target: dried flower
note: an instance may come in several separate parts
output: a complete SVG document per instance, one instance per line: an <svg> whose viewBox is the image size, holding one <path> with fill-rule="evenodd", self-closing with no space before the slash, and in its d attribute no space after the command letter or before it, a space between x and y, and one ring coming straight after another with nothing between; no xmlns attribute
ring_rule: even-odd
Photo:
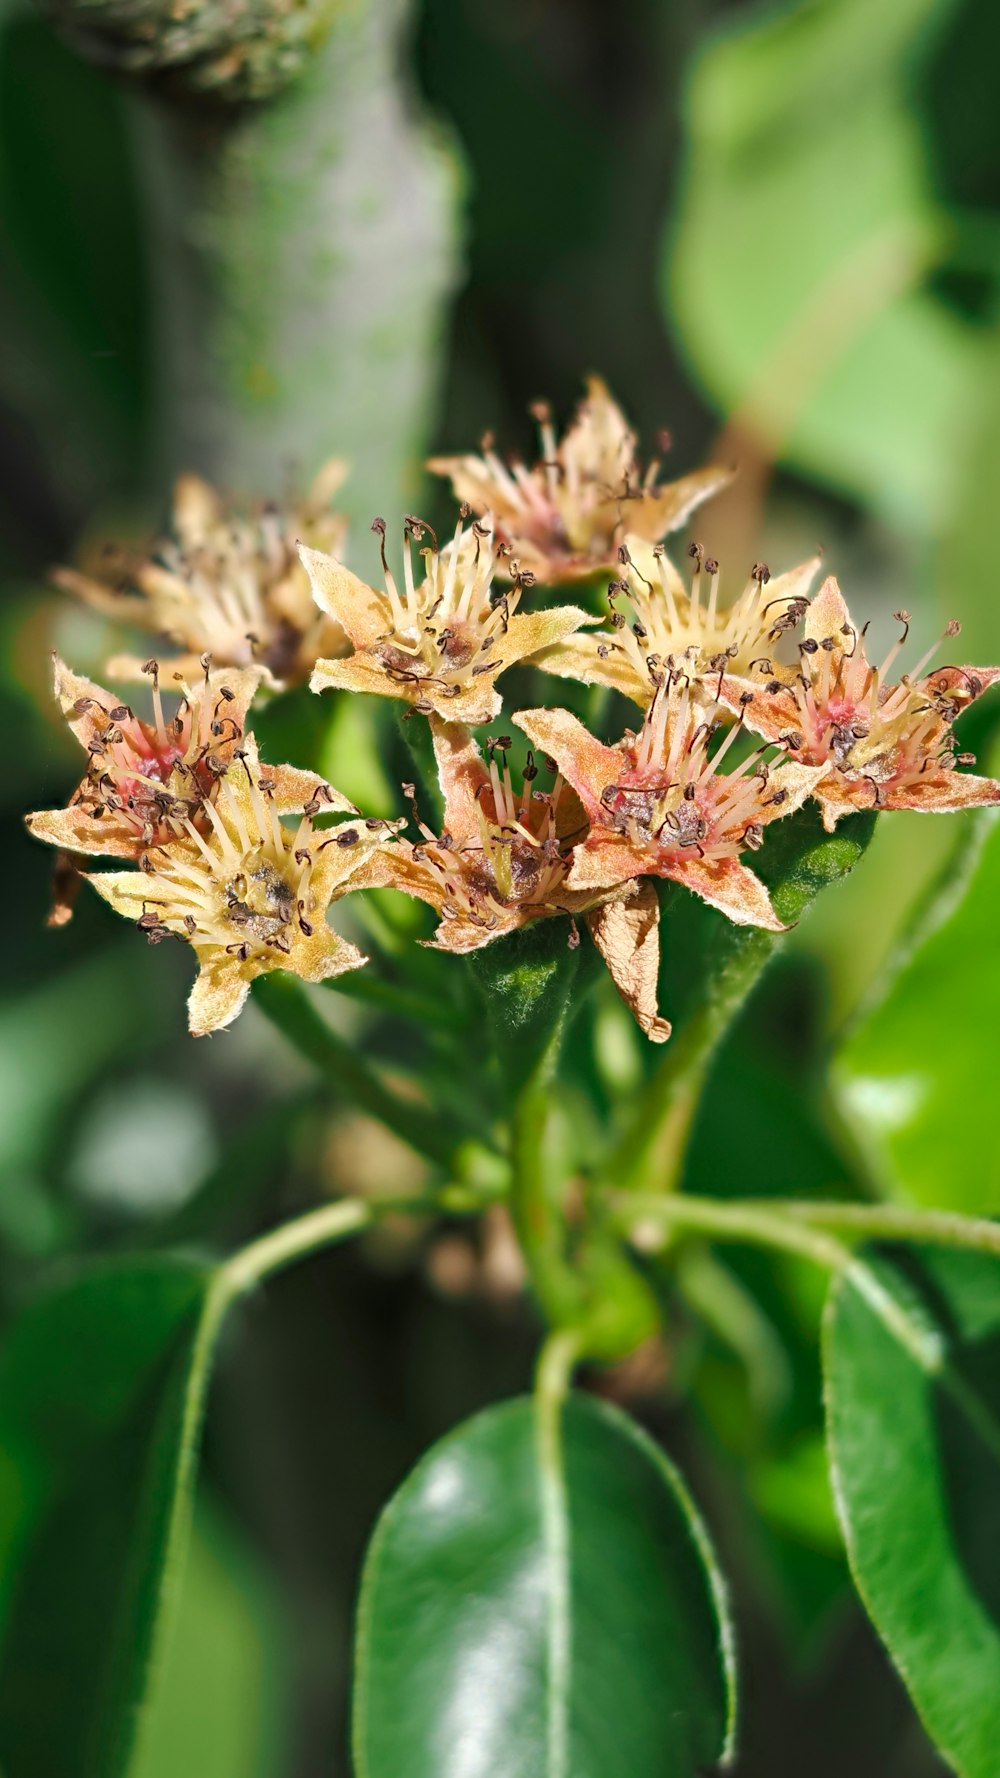
<svg viewBox="0 0 1000 1778"><path fill-rule="evenodd" d="M740 729L737 724L712 756L708 751L715 724L696 699L689 683L670 677L659 685L641 730L610 747L599 742L567 710L529 710L512 718L538 748L551 755L580 798L592 824L584 841L575 849L568 887L586 892L610 888L633 877L651 875L680 882L736 923L783 930L763 884L738 855L761 846L765 825L801 806L819 773L814 767L774 764L763 747L727 773L720 768Z"/></svg>
<svg viewBox="0 0 1000 1778"><path fill-rule="evenodd" d="M662 1042L671 1029L656 1013L656 980L658 967L657 906L644 887L631 882L608 891L576 891L566 888L575 843L586 833L588 821L576 795L558 774L548 791L534 789L539 767L529 752L521 789L515 791L509 764L496 762L507 746L491 743L487 761L466 726L431 719L435 756L444 803L444 827L438 836L413 813L422 837L416 844L403 840L373 857L364 874L368 883L398 889L431 905L441 918L430 945L451 952L467 953L542 917L583 915L619 989L649 1037ZM601 905L611 895L626 911L614 916Z"/></svg>
<svg viewBox="0 0 1000 1778"><path fill-rule="evenodd" d="M687 551L694 564L689 591L661 545L651 546L630 535L618 553L625 574L609 583L610 628L578 633L541 651L533 663L553 674L611 687L646 709L663 674L680 670L694 679L705 678L705 695L714 699L720 674L763 674L785 682L795 670L779 662L774 648L799 623L807 608L809 591L820 562L817 556L772 580L766 564L756 563L739 598L729 606L719 602L719 565L696 543Z"/></svg>
<svg viewBox="0 0 1000 1778"><path fill-rule="evenodd" d="M195 688L179 683L180 703L170 715L164 709L156 661L145 663L152 682L153 721L143 720L105 688L75 674L55 656L53 689L70 727L88 755L87 771L65 809L42 811L27 816L28 829L38 838L72 853L137 859L150 846L183 835L189 822L205 826L204 805L215 797L218 781L243 743L247 710L260 680L259 668L211 670L206 662Z"/></svg>
<svg viewBox="0 0 1000 1778"><path fill-rule="evenodd" d="M515 562L548 586L574 581L616 564L618 547L627 531L653 543L681 526L695 508L727 484L733 471L712 466L667 484L659 481L660 462L654 460L644 472L635 458L636 438L602 380L592 376L572 424L558 444L547 404L538 403L533 411L540 424L542 459L530 469L518 461L506 466L486 439L482 455L432 458L427 465L433 472L450 478L456 497L481 516L489 514Z"/></svg>
<svg viewBox="0 0 1000 1778"><path fill-rule="evenodd" d="M877 669L870 664L864 647L864 633L853 624L835 578L827 578L808 610L800 650L801 670L790 685L726 676L719 691L722 699L757 735L785 746L793 758L818 769L813 794L820 803L827 832L850 810L870 807L941 812L1000 802L1000 783L955 769L972 758L958 752L952 724L960 713L1000 677L1000 668L945 665L925 673L940 640L897 685L888 682L889 672L908 635L909 615L899 611L902 633ZM950 622L941 640L958 635L960 625Z"/></svg>
<svg viewBox="0 0 1000 1778"><path fill-rule="evenodd" d="M56 582L105 614L165 638L186 652L169 665L184 677L195 677L199 658L207 651L218 666L260 666L264 681L274 687L306 681L317 660L346 648L346 640L335 624L317 612L295 548L300 540L327 551L343 549L347 522L329 506L347 471L342 463L332 460L322 468L305 497L286 506L267 505L245 512L233 509L211 485L191 474L180 478L175 486L171 536L157 543L148 555L122 548L109 548L97 578L64 568L55 571ZM107 664L110 676L133 680L142 670L138 658L119 657Z"/></svg>
<svg viewBox="0 0 1000 1778"><path fill-rule="evenodd" d="M410 542L421 540L427 527L411 516L404 526L403 559L404 581L402 595L386 560L383 521L374 523L381 542L385 592L372 588L336 560L309 549L301 551L318 605L341 625L354 645L355 653L345 660L320 661L310 683L315 691L333 687L404 699L418 711L472 724L490 722L502 705L493 683L505 668L594 620L573 606L520 614L516 608L532 577L523 573L494 601L491 597L497 554L491 532L479 524L458 532L447 549L423 548L425 578L417 583Z"/></svg>
<svg viewBox="0 0 1000 1778"><path fill-rule="evenodd" d="M326 924L327 907L356 886L353 879L375 852L390 840L398 824L357 818L326 829L316 829L313 818L322 808L351 806L328 786L312 779L314 794L295 830L281 823L273 768L261 767L251 735L220 781L214 802L206 805L210 828L205 836L189 821L183 838L155 847L144 856L140 869L94 874L87 879L118 912L136 921L151 943L173 935L192 944L200 969L189 1000L189 1026L196 1037L227 1026L238 1015L254 978L280 968L315 983L361 966L367 959Z"/></svg>

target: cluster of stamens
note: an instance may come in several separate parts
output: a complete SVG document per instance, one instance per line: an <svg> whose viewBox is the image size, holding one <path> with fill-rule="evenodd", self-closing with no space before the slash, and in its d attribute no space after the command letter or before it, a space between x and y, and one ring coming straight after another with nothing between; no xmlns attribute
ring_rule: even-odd
<svg viewBox="0 0 1000 1778"><path fill-rule="evenodd" d="M771 765L777 750L769 746L758 747L727 773L719 768L743 731L737 722L713 753L710 746L727 713L699 704L694 684L684 676L669 674L658 681L648 715L638 735L627 735L620 746L625 770L600 793L604 826L641 848L654 848L662 860L686 852L702 857L737 857L742 850L757 850L763 841L763 821L788 798L780 782L772 784Z"/></svg>
<svg viewBox="0 0 1000 1778"><path fill-rule="evenodd" d="M694 565L688 594L679 591L677 575L661 544L652 550L657 576L655 584L644 574L624 544L618 556L628 575L610 582L607 589L614 639L598 639L597 652L603 660L616 652L624 653L640 680L655 685L666 675L682 671L695 678L737 671L773 672L772 659L756 651L774 644L799 624L808 606L802 595L785 595L769 600L762 594L771 577L766 563L756 563L739 598L729 606L719 603L719 563L694 542L687 551Z"/></svg>
<svg viewBox="0 0 1000 1778"><path fill-rule="evenodd" d="M532 788L540 770L531 751L527 755L520 794L514 790L510 768L505 758L501 770L495 757L511 746L511 736L501 736L488 743L488 778L477 794L479 841L457 846L448 830L437 836L422 820L414 802L413 817L422 837L411 849L413 860L434 872L440 885L439 910L444 920L462 919L488 932L495 930L512 907L523 917L556 911L569 864L572 845L579 833L560 836L558 813L567 788L558 772L550 792ZM402 787L412 800L414 785ZM556 772L554 761L546 760L547 769Z"/></svg>
<svg viewBox="0 0 1000 1778"><path fill-rule="evenodd" d="M327 847L351 848L360 842L362 827L389 832L393 825L377 819L337 828L328 836L314 827L314 818L331 799L326 786L321 784L294 829L284 826L273 804L273 786L264 771L255 776L240 754L231 770L243 773L248 800L230 774L221 781L215 803L206 805L207 829L203 834L191 819L183 823L187 846L175 844L145 854L139 864L151 881L138 924L153 944L172 934L199 946L212 945L240 962L279 955L290 956L297 937L312 938L325 913L315 907L310 881L317 857Z"/></svg>
<svg viewBox="0 0 1000 1778"><path fill-rule="evenodd" d="M808 763L830 762L841 774L870 778L877 802L879 782L890 777L905 778L974 762L974 755L957 752L952 725L967 703L979 695L984 685L968 669L945 666L924 677L925 671L942 642L959 634L960 625L953 621L912 670L893 686L888 683L889 672L908 637L909 615L901 611L895 614L903 629L878 668L869 663L864 652L864 634L846 622L837 635L801 642L802 669L790 688L802 725L782 737L789 750ZM766 688L772 695L783 689L775 682Z"/></svg>
<svg viewBox="0 0 1000 1778"><path fill-rule="evenodd" d="M138 843L147 847L182 835L193 823L203 823L204 813L243 735L242 724L231 711L236 695L223 684L213 691L209 677L210 660L204 657L205 685L196 695L184 687L178 708L169 718L163 709L157 661L149 660L144 666L152 681L153 721L141 720L126 703L107 707L91 696L78 697L72 708L75 715L89 718L94 732L87 744L90 765L75 800L84 804L96 821L111 813L134 831Z"/></svg>
<svg viewBox="0 0 1000 1778"><path fill-rule="evenodd" d="M508 563L511 584L495 599L491 596L497 561L507 553L506 546L495 541L491 528L477 521L464 529L465 509L450 546L439 552L435 543L419 550L425 568L422 580L415 576L412 545L421 542L431 528L414 515L408 515L403 529L403 584L401 590L386 558L384 521L377 519L372 528L379 536L390 624L384 637L372 649L386 673L404 689L435 688L438 696L456 698L479 678L497 673L506 664L498 647L524 590L533 584L534 576ZM413 708L428 715L434 705L417 697Z"/></svg>

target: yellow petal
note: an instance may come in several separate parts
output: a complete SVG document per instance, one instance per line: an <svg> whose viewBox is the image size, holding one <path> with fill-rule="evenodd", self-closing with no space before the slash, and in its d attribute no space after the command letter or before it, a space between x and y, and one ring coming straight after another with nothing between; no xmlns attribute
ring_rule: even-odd
<svg viewBox="0 0 1000 1778"><path fill-rule="evenodd" d="M631 530L647 541L654 542L683 526L696 509L723 489L732 481L736 473L734 467L710 466L643 493L638 498L622 500L622 512Z"/></svg>
<svg viewBox="0 0 1000 1778"><path fill-rule="evenodd" d="M610 901L587 913L586 918L591 935L608 969L617 990L647 1037L657 1043L667 1041L671 1031L670 1023L658 1014L657 995L659 964L659 904L654 885L645 881L630 899Z"/></svg>
<svg viewBox="0 0 1000 1778"><path fill-rule="evenodd" d="M592 625L598 621L596 617L576 607L566 606L525 613L519 612L509 620L506 633L499 639L498 648L502 655L505 666L561 641L584 625Z"/></svg>
<svg viewBox="0 0 1000 1778"><path fill-rule="evenodd" d="M851 634L844 635L845 625L850 632L854 630L847 607L835 577L829 576L822 584L816 596L811 602L805 619L804 632L806 639L819 643L832 637L850 651L852 644Z"/></svg>
<svg viewBox="0 0 1000 1778"><path fill-rule="evenodd" d="M325 923L308 938L300 935L294 944L292 955L285 967L304 980L315 983L330 979L367 964L368 958L355 946L337 933Z"/></svg>
<svg viewBox="0 0 1000 1778"><path fill-rule="evenodd" d="M386 634L391 625L388 599L361 579L336 559L319 551L300 545L299 554L308 574L314 599L319 607L339 623L356 648L363 649Z"/></svg>
<svg viewBox="0 0 1000 1778"><path fill-rule="evenodd" d="M245 1004L252 980L263 972L254 958L244 962L213 947L211 951L199 955L201 967L188 1000L189 1029L196 1038L223 1029L233 1022Z"/></svg>
<svg viewBox="0 0 1000 1778"><path fill-rule="evenodd" d="M801 807L810 795L814 793L828 771L826 766L810 766L790 761L771 771L766 792L763 796L758 818L763 823L786 817Z"/></svg>
<svg viewBox="0 0 1000 1778"><path fill-rule="evenodd" d="M602 633L579 632L559 643L544 648L530 657L529 664L556 676L568 678L587 684L600 684L620 692L642 708L647 707L651 699L653 688L649 679L640 676L629 656L612 637Z"/></svg>
<svg viewBox="0 0 1000 1778"><path fill-rule="evenodd" d="M356 806L340 792L316 774L288 765L273 766L265 765L262 769L262 775L271 785L270 796L279 815L301 813L309 804L318 803L318 812L333 811L357 814Z"/></svg>
<svg viewBox="0 0 1000 1778"><path fill-rule="evenodd" d="M86 880L117 912L130 919L137 920L142 914L144 905L155 905L155 880L139 870L87 874Z"/></svg>
<svg viewBox="0 0 1000 1778"><path fill-rule="evenodd" d="M65 809L35 812L26 817L26 825L34 837L66 850L91 856L105 856L137 859L144 848L136 829L121 821L111 812L97 819L83 806L75 805Z"/></svg>
<svg viewBox="0 0 1000 1778"><path fill-rule="evenodd" d="M224 509L220 495L210 483L191 472L180 476L175 483L173 498L173 525L185 550L196 549L211 537L212 530L222 521Z"/></svg>
<svg viewBox="0 0 1000 1778"><path fill-rule="evenodd" d="M92 711L88 710L77 712L74 708L78 701L92 702L98 706L105 720L100 727L106 726L106 715L119 701L109 691L90 680L74 673L59 656L53 655L54 693L73 733L85 749L99 735L99 726Z"/></svg>

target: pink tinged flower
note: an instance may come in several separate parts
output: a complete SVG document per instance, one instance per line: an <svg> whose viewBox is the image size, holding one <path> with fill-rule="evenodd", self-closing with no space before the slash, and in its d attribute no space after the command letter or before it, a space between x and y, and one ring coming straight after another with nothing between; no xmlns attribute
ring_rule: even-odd
<svg viewBox="0 0 1000 1778"><path fill-rule="evenodd" d="M347 641L334 622L317 610L296 550L299 540L321 550L342 551L346 538L346 521L330 504L346 473L345 464L333 459L322 467L304 498L252 508L236 508L199 476L183 475L175 486L171 533L146 552L112 546L105 551L98 573L90 576L64 567L54 573L55 582L106 615L166 639L183 651L168 667L185 678L196 679L200 657L207 652L217 665L233 668L258 666L262 682L272 687L304 682L318 659L344 650ZM142 675L141 657L121 656L107 663L110 676L132 681Z"/></svg>
<svg viewBox="0 0 1000 1778"><path fill-rule="evenodd" d="M346 801L313 779L314 795L297 826L286 826L279 817L282 803L302 786L261 765L252 736L247 736L245 748L228 768L208 809L209 825L206 834L189 822L183 835L145 853L140 869L94 874L86 879L118 912L135 921L153 943L172 935L193 946L200 970L189 1000L189 1026L196 1037L226 1027L239 1014L254 978L279 968L315 983L361 966L367 959L326 923L329 905L351 891L373 855L391 840L398 824L357 818L323 830L313 825L316 813Z"/></svg>
<svg viewBox="0 0 1000 1778"><path fill-rule="evenodd" d="M705 699L713 702L720 676L742 674L790 679L795 668L781 664L779 652L808 609L808 594L820 564L818 555L774 579L765 563L755 564L740 595L731 604L722 600L719 564L694 543L687 552L694 566L688 587L661 545L650 546L633 534L619 550L620 576L608 585L609 627L579 633L542 651L532 663L556 675L604 685L620 692L646 710L664 673L679 671L705 682Z"/></svg>
<svg viewBox="0 0 1000 1778"><path fill-rule="evenodd" d="M806 615L798 676L789 684L726 676L719 695L728 710L739 710L745 725L763 738L784 745L792 757L820 769L813 794L821 805L825 827L831 832L842 815L861 808L902 809L942 812L1000 802L1000 784L955 768L972 762L972 756L959 752L952 725L964 709L1000 677L1000 668L945 665L927 671L941 641L957 636L960 626L951 622L939 642L896 684L888 676L908 636L909 614L896 613L904 629L879 666L869 663L862 632L853 624L835 578L826 580Z"/></svg>
<svg viewBox="0 0 1000 1778"><path fill-rule="evenodd" d="M442 950L466 954L541 918L583 916L621 994L652 1041L664 1041L671 1027L657 1015L658 905L642 884L630 883L599 891L569 889L567 882L576 844L587 830L587 819L574 792L557 774L549 789L536 788L540 768L530 753L520 789L515 789L504 746L493 745L485 759L467 727L431 718L435 755L444 803L444 826L438 835L413 812L421 838L415 843L403 840L374 856L364 872L368 884L398 889L428 903L441 918L431 944ZM569 928L568 943L576 942L575 923Z"/></svg>
<svg viewBox="0 0 1000 1778"><path fill-rule="evenodd" d="M301 550L317 604L342 626L355 650L347 659L319 661L311 681L312 688L362 691L400 699L422 713L474 725L490 721L502 708L494 683L505 668L595 620L579 608L567 607L524 613L517 608L532 576L519 573L503 593L494 591L497 552L491 532L479 523L464 531L460 525L450 546L421 549L423 576L415 571L412 544L421 540L427 527L410 517L404 529L402 586L398 584L386 558L382 520L373 527L381 537L385 590L373 589L338 561L310 549Z"/></svg>
<svg viewBox="0 0 1000 1778"><path fill-rule="evenodd" d="M649 875L680 882L736 923L783 930L763 883L740 859L741 852L760 848L767 824L801 807L819 774L817 768L776 763L764 747L728 771L721 769L741 729L737 724L713 754L708 750L716 725L696 699L689 684L669 677L659 685L641 730L613 746L602 745L565 709L525 711L513 719L539 748L551 755L580 798L591 820L589 834L576 849L568 884L581 892L609 888L628 879Z"/></svg>
<svg viewBox="0 0 1000 1778"><path fill-rule="evenodd" d="M616 564L618 546L628 531L652 543L683 525L695 508L727 484L733 471L712 466L671 482L661 482L658 460L643 469L636 458L636 437L601 379L590 377L585 398L565 435L558 441L546 404L533 409L540 426L542 456L532 468L516 460L508 465L497 454L490 439L484 440L482 453L430 459L429 469L450 479L457 498L481 516L489 515L514 562L548 585L571 582Z"/></svg>
<svg viewBox="0 0 1000 1778"><path fill-rule="evenodd" d="M261 678L259 668L211 670L204 662L200 680L193 689L179 682L179 702L165 709L156 661L145 663L151 682L152 719L142 718L103 687L75 674L56 656L54 664L54 691L70 728L87 754L87 769L67 808L37 812L26 817L30 832L68 852L137 859L148 846L181 835L189 821L202 822L204 805L214 797L219 779L243 743L247 710Z"/></svg>

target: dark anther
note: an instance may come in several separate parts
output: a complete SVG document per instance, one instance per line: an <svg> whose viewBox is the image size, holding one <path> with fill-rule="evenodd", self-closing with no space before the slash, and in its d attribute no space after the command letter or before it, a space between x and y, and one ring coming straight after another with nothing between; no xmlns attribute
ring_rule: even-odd
<svg viewBox="0 0 1000 1778"><path fill-rule="evenodd" d="M526 758L523 774L523 780L526 784L532 782L538 774L538 768L535 762L533 751L529 749Z"/></svg>
<svg viewBox="0 0 1000 1778"><path fill-rule="evenodd" d="M718 561L714 558L709 557L704 562L705 571L708 575L713 576L717 574L719 570L719 566Z"/></svg>
<svg viewBox="0 0 1000 1778"><path fill-rule="evenodd" d="M762 586L767 584L771 577L771 573L768 564L762 561L754 563L751 572L751 578Z"/></svg>
<svg viewBox="0 0 1000 1778"><path fill-rule="evenodd" d="M357 829L349 827L346 831L339 832L334 836L337 845L341 847L349 847L358 843L359 837Z"/></svg>
<svg viewBox="0 0 1000 1778"><path fill-rule="evenodd" d="M145 674L152 677L155 681L158 677L159 670L158 661L152 657L142 664L141 671Z"/></svg>

